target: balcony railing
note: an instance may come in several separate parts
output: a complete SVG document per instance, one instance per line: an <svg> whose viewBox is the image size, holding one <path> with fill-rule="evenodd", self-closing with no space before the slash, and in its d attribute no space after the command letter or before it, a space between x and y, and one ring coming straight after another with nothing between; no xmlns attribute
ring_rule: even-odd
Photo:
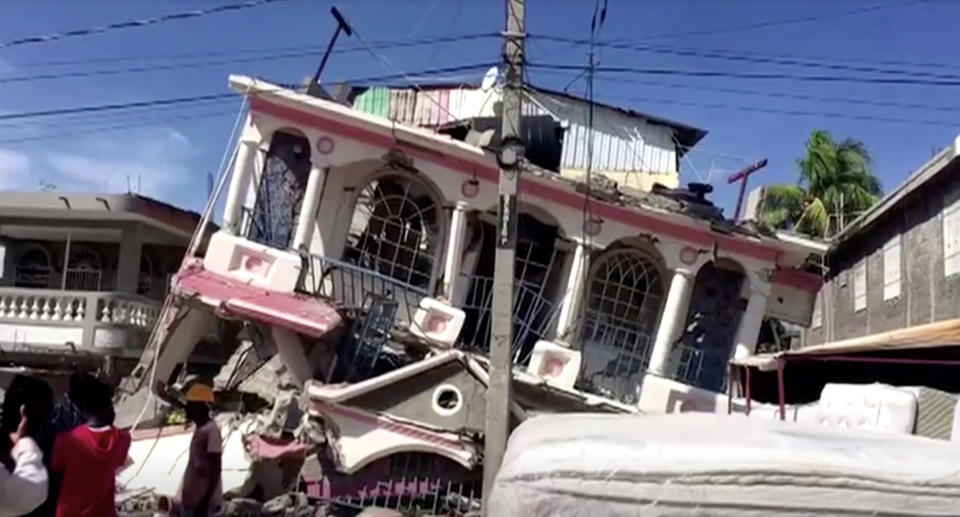
<svg viewBox="0 0 960 517"><path fill-rule="evenodd" d="M369 295L375 295L398 303L395 325L406 326L411 322L421 300L431 294L425 289L410 285L386 275L352 264L314 254L301 253L304 263L298 287L299 291L308 294L322 296L329 299L345 309L362 311Z"/></svg>
<svg viewBox="0 0 960 517"><path fill-rule="evenodd" d="M1 287L0 292L0 342L7 346L48 347L64 346L125 349L142 347L144 338L156 322L160 311L160 303L140 296L111 292L70 291L41 289Z"/></svg>

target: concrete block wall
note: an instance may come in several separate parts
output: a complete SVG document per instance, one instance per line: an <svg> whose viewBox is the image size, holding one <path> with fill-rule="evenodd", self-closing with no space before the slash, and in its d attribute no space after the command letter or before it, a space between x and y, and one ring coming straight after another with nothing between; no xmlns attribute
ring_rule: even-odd
<svg viewBox="0 0 960 517"><path fill-rule="evenodd" d="M960 177L956 174L945 173L920 188L891 209L860 234L841 244L828 257L829 273L821 292L822 326L805 330L804 346L812 345L960 317L960 274L944 277L942 212L945 205L960 196ZM884 280L884 244L897 235L901 235L901 295L889 300L883 300ZM856 266L865 259L867 266L867 308L858 312L854 307L854 279Z"/></svg>

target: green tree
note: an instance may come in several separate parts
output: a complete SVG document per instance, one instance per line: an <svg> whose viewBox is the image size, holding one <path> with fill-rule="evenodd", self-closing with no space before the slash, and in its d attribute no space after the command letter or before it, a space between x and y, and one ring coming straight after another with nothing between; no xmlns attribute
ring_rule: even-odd
<svg viewBox="0 0 960 517"><path fill-rule="evenodd" d="M840 216L847 223L878 201L882 192L880 182L871 170L871 156L862 141L853 139L835 140L826 131L814 130L805 144L805 155L797 161L800 177L796 185L781 184L768 187L765 193L760 223L773 228L790 229L815 237L826 237L838 230L837 222Z"/></svg>

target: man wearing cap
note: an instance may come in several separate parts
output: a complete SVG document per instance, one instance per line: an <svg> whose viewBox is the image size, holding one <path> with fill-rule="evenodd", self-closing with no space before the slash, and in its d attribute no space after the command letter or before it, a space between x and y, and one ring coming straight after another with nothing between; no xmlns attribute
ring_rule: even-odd
<svg viewBox="0 0 960 517"><path fill-rule="evenodd" d="M211 384L199 380L190 384L185 392L186 404L186 416L196 427L190 444L188 464L184 473L181 494L182 517L205 517L212 513L219 501L220 493L222 447L220 430L210 414L210 406L214 400Z"/></svg>

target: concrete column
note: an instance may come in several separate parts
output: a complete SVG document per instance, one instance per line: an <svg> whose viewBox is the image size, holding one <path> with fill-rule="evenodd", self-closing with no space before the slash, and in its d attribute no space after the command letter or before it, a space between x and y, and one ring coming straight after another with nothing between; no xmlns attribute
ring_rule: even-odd
<svg viewBox="0 0 960 517"><path fill-rule="evenodd" d="M224 211L223 224L223 230L234 235L239 234L241 221L241 210L246 195L253 164L259 142L253 138L243 137L238 146L236 157L231 175Z"/></svg>
<svg viewBox="0 0 960 517"><path fill-rule="evenodd" d="M293 331L275 326L271 326L270 330L277 352L285 366L286 366L297 385L302 387L306 381L312 379L312 369L304 350L299 336Z"/></svg>
<svg viewBox="0 0 960 517"><path fill-rule="evenodd" d="M120 292L135 294L138 286L142 246L139 223L124 228L121 233L121 239L117 264L116 279L116 290Z"/></svg>
<svg viewBox="0 0 960 517"><path fill-rule="evenodd" d="M292 246L296 250L309 250L311 241L315 230L317 214L319 207L326 170L313 163L310 171L307 184L302 202Z"/></svg>
<svg viewBox="0 0 960 517"><path fill-rule="evenodd" d="M761 288L752 288L746 309L741 319L738 329L734 352L734 357L738 359L753 355L755 351L759 334L766 308L768 296Z"/></svg>
<svg viewBox="0 0 960 517"><path fill-rule="evenodd" d="M583 291L585 287L585 269L587 261L587 251L584 243L580 240L576 246L570 264L566 286L562 300L556 330L557 341L570 346L572 338L571 333L573 329L583 296Z"/></svg>
<svg viewBox="0 0 960 517"><path fill-rule="evenodd" d="M445 255L442 292L443 299L452 303L455 298L455 289L460 272L467 227L466 209L467 205L462 202L457 202L451 217L450 229L447 249Z"/></svg>
<svg viewBox="0 0 960 517"><path fill-rule="evenodd" d="M666 369L673 344L678 338L684 326L695 277L693 272L684 268L677 268L674 272L666 300L662 317L658 328L650 358L648 372L662 376L666 374Z"/></svg>

